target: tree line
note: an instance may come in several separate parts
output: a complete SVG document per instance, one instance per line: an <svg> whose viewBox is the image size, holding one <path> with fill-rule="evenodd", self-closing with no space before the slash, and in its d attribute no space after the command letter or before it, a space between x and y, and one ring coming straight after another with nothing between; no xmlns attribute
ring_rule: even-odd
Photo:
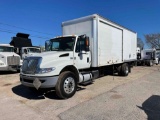
<svg viewBox="0 0 160 120"><path fill-rule="evenodd" d="M141 41L143 40L141 38L137 38L137 47L141 47L139 48L143 49L145 44L150 48L160 49L160 33L155 33L151 34L148 34L144 35L145 41Z"/></svg>

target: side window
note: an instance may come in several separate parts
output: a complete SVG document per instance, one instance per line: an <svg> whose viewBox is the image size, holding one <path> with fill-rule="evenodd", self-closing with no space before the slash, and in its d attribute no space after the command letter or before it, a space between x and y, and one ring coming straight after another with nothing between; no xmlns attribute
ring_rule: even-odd
<svg viewBox="0 0 160 120"><path fill-rule="evenodd" d="M17 48L14 48L14 52L17 53Z"/></svg>
<svg viewBox="0 0 160 120"><path fill-rule="evenodd" d="M79 37L76 45L76 49L75 52L78 52L85 51L85 39L80 38Z"/></svg>
<svg viewBox="0 0 160 120"><path fill-rule="evenodd" d="M24 53L27 54L27 49L24 49Z"/></svg>
<svg viewBox="0 0 160 120"><path fill-rule="evenodd" d="M58 49L59 47L59 42L53 42L52 46L52 50Z"/></svg>

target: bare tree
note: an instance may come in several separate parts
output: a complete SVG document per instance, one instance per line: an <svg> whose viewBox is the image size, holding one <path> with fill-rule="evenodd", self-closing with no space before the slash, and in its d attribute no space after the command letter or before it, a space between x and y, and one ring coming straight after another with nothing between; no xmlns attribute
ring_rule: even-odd
<svg viewBox="0 0 160 120"><path fill-rule="evenodd" d="M137 38L137 47L140 47L140 49L143 49L144 45L144 44L141 38Z"/></svg>
<svg viewBox="0 0 160 120"><path fill-rule="evenodd" d="M148 34L144 35L147 45L151 48L153 48L160 49L160 33L156 33L158 34Z"/></svg>

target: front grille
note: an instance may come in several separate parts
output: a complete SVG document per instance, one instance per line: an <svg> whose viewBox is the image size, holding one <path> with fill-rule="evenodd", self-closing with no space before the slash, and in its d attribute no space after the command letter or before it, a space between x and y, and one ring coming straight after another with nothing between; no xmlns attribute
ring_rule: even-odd
<svg viewBox="0 0 160 120"><path fill-rule="evenodd" d="M39 66L38 67L39 64L39 60L41 59L37 58L30 58L28 59L24 59L22 67L22 72L26 74L34 74L35 73Z"/></svg>
<svg viewBox="0 0 160 120"><path fill-rule="evenodd" d="M20 57L18 56L9 56L8 55L7 60L8 65L19 65L20 63Z"/></svg>

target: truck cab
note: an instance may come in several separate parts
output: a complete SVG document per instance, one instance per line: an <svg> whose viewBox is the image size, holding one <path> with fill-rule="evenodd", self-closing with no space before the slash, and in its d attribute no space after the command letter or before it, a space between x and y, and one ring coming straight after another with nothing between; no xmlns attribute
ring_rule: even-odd
<svg viewBox="0 0 160 120"><path fill-rule="evenodd" d="M91 54L89 48L89 39L86 35L83 35L79 36L70 36L58 37L45 42L45 50L47 51L36 55L24 58L23 64L21 68L20 76L20 80L23 85L30 87L34 87L38 89L41 88L51 88L55 87L56 89L57 95L62 98L67 98L73 96L76 91L77 85L79 83L81 83L92 79L92 74L90 73L80 72L85 69L89 69L91 64Z"/></svg>
<svg viewBox="0 0 160 120"><path fill-rule="evenodd" d="M14 47L8 44L0 44L0 71L18 71L20 68L20 56L15 53L14 52Z"/></svg>
<svg viewBox="0 0 160 120"><path fill-rule="evenodd" d="M20 53L20 55L22 59L22 61L25 57L32 56L38 53L41 53L41 48L39 47L22 47Z"/></svg>
<svg viewBox="0 0 160 120"><path fill-rule="evenodd" d="M158 60L156 54L156 49L152 48L154 49L145 49L141 50L141 60L143 64L144 65L153 66L153 65L158 63Z"/></svg>
<svg viewBox="0 0 160 120"><path fill-rule="evenodd" d="M91 61L89 49L89 43L87 43L86 42L87 37L84 35L80 36L74 36L60 37L55 39L51 39L49 42L49 44L46 43L45 45L46 51L51 51L58 52L62 53L63 52L65 53L64 57L68 55L69 57L70 55L69 59L73 62L72 64L76 66L79 70L80 69L90 68L90 63L91 65L90 61ZM63 55L59 56L62 57L63 57ZM89 40L87 41L88 42L89 42Z"/></svg>

